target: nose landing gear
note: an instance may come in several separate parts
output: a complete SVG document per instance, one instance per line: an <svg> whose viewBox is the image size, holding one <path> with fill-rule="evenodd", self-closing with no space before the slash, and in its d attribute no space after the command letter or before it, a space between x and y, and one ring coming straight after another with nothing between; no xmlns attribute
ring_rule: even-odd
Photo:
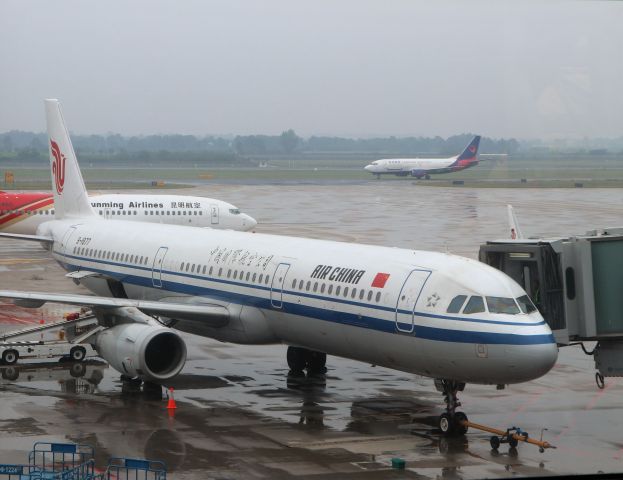
<svg viewBox="0 0 623 480"><path fill-rule="evenodd" d="M467 421L468 419L465 413L455 411L461 404L458 400L457 393L465 389L465 383L443 379L435 379L435 387L443 394L446 405L446 412L440 415L438 425L441 432L445 435L464 435L468 430Z"/></svg>

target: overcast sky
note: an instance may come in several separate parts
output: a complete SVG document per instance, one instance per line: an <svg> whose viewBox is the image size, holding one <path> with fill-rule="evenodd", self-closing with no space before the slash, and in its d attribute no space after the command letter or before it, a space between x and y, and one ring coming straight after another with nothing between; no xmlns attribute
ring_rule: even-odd
<svg viewBox="0 0 623 480"><path fill-rule="evenodd" d="M279 0L169 1L1 0L0 5L0 132L14 129L44 131L43 97L60 98L70 129L78 133L106 133L275 134L292 127L301 136L324 134L350 136L388 135L445 136L471 131L492 137L541 138L614 137L623 136L623 2L493 1L307 1Z"/></svg>

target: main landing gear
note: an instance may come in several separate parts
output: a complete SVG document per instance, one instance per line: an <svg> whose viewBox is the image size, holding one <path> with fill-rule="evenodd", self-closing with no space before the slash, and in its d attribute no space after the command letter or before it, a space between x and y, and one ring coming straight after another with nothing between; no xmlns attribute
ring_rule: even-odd
<svg viewBox="0 0 623 480"><path fill-rule="evenodd" d="M326 353L314 351L299 347L289 346L287 352L287 362L291 371L297 373L307 369L308 373L324 373L327 371L326 366Z"/></svg>
<svg viewBox="0 0 623 480"><path fill-rule="evenodd" d="M446 412L440 415L438 423L439 428L442 434L447 435L464 435L469 430L466 423L468 419L465 413L455 411L461 404L458 400L457 393L465 389L465 383L443 379L435 379L435 387L443 394L446 405Z"/></svg>

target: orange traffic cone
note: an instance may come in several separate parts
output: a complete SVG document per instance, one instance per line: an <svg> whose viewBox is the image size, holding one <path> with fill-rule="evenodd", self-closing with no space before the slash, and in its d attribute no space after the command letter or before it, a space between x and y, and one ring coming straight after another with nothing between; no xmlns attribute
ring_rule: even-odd
<svg viewBox="0 0 623 480"><path fill-rule="evenodd" d="M176 409L176 403L173 394L174 390L171 386L171 388L169 388L169 397L167 405L167 409L172 410L172 409Z"/></svg>

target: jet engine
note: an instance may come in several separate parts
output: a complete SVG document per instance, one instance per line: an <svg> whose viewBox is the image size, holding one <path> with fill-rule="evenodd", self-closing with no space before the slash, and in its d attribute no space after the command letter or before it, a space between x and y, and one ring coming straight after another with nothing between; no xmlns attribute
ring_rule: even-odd
<svg viewBox="0 0 623 480"><path fill-rule="evenodd" d="M96 335L94 346L100 356L104 359L114 368L123 374L133 378L137 377L156 382L164 381L174 377L181 371L185 364L187 351L185 343L178 333L168 328L138 323L124 323L104 330Z"/></svg>
<svg viewBox="0 0 623 480"><path fill-rule="evenodd" d="M411 172L410 171L412 177L415 177L420 178L425 176L426 175L426 171L425 170L417 169L412 169Z"/></svg>

